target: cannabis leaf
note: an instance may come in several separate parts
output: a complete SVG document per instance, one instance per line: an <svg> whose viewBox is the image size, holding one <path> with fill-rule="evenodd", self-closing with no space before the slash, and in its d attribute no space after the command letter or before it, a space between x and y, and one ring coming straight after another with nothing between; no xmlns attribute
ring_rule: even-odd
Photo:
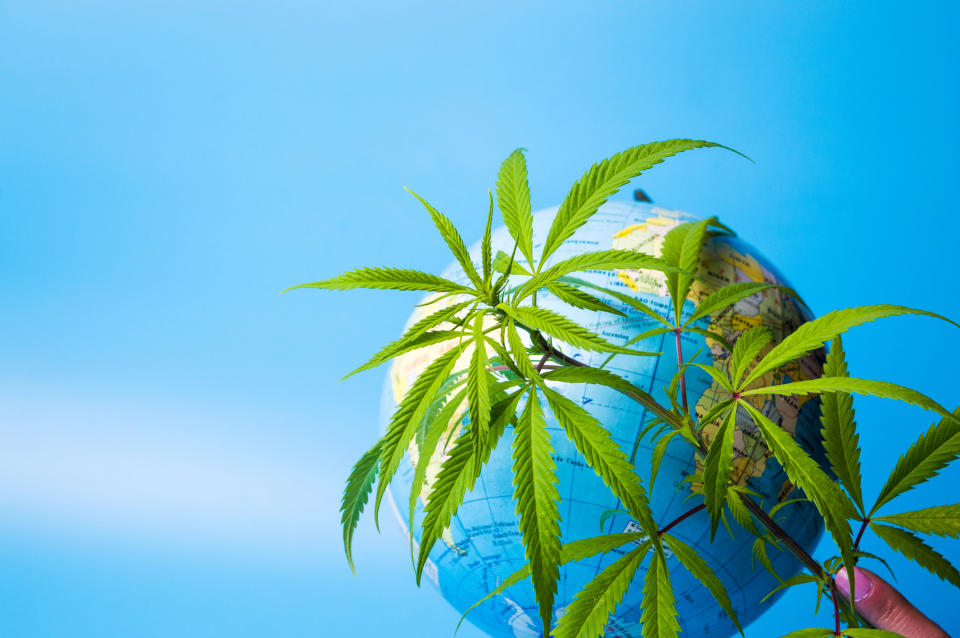
<svg viewBox="0 0 960 638"><path fill-rule="evenodd" d="M871 510L870 517L886 503L917 485L935 476L960 454L960 419L960 406L953 413L954 418L943 418L938 425L933 425L901 456Z"/></svg>
<svg viewBox="0 0 960 638"><path fill-rule="evenodd" d="M535 267L532 248L532 217L526 163L522 148L512 152L502 164L497 177L497 203L506 226L531 268Z"/></svg>
<svg viewBox="0 0 960 638"><path fill-rule="evenodd" d="M651 542L647 541L618 559L594 577L576 596L565 611L552 635L556 638L595 638L604 634L604 628L610 615L621 601L651 546Z"/></svg>
<svg viewBox="0 0 960 638"><path fill-rule="evenodd" d="M648 497L633 469L633 465L603 426L583 408L555 391L544 386L543 391L553 412L561 426L590 466L645 529L655 533L656 529L649 507Z"/></svg>
<svg viewBox="0 0 960 638"><path fill-rule="evenodd" d="M960 504L948 504L911 511L900 514L888 515L873 518L872 520L891 523L915 532L949 537L960 538Z"/></svg>
<svg viewBox="0 0 960 638"><path fill-rule="evenodd" d="M706 230L716 218L709 218L700 221L683 223L676 226L664 236L661 254L664 261L683 270L685 274L674 272L666 272L667 288L674 307L674 320L677 326L681 325L682 309L699 266L700 253L706 240Z"/></svg>
<svg viewBox="0 0 960 638"><path fill-rule="evenodd" d="M431 331L431 329L451 320L461 311L473 302L469 300L446 307L443 307L418 321L413 325L398 339L385 346L365 363L343 377L342 380L360 372L376 367L392 358L413 350L445 341L457 337L462 336L462 332L449 330L437 331Z"/></svg>
<svg viewBox="0 0 960 638"><path fill-rule="evenodd" d="M506 424L514 417L517 406L523 395L521 390L497 403L491 412L491 425L486 437L486 446L479 451L480 461L473 457L479 453L473 431L469 429L458 437L448 457L444 462L432 486L426 503L416 573L418 583L431 550L446 528L462 502L464 493L472 488L479 474L479 469L489 458L490 453L503 434Z"/></svg>
<svg viewBox="0 0 960 638"><path fill-rule="evenodd" d="M827 392L822 395L821 404L821 433L827 457L833 470L861 512L864 510L861 488L860 455L859 440L856 430L855 416L852 404L853 400L851 395L843 392ZM849 377L840 335L834 339L824 367L824 375L830 377Z"/></svg>
<svg viewBox="0 0 960 638"><path fill-rule="evenodd" d="M703 493L707 511L710 515L711 529L711 543L716 532L726 499L727 487L730 483L734 455L733 442L734 438L736 410L732 409L723 421L708 449L704 462L703 479Z"/></svg>
<svg viewBox="0 0 960 638"><path fill-rule="evenodd" d="M553 282L571 273L590 270L645 269L672 272L679 272L678 268L658 258L631 250L611 249L607 250L582 253L557 263L546 270L533 275L531 279L522 285L518 291L516 301L520 300Z"/></svg>
<svg viewBox="0 0 960 638"><path fill-rule="evenodd" d="M532 276L531 272L525 268L510 255L501 250L498 250L493 260L493 269L505 275L511 274L515 275Z"/></svg>
<svg viewBox="0 0 960 638"><path fill-rule="evenodd" d="M369 497L377 472L380 455L380 443L376 442L360 459L355 465L349 476L341 501L341 521L343 528L343 537L346 556L351 569L355 573L352 551L352 539L360 516Z"/></svg>
<svg viewBox="0 0 960 638"><path fill-rule="evenodd" d="M560 537L556 466L550 454L552 446L536 390L530 388L524 410L516 426L513 446L514 496L517 505L516 510L520 517L520 528L526 556L531 566L532 581L543 625L544 636L549 634L554 600L559 575Z"/></svg>
<svg viewBox="0 0 960 638"><path fill-rule="evenodd" d="M915 535L907 531L885 525L871 523L870 528L893 549L940 578L960 588L960 572L940 554L930 547Z"/></svg>
<svg viewBox="0 0 960 638"><path fill-rule="evenodd" d="M680 630L677 620L677 616L671 581L663 552L653 552L644 580L641 619L643 626L643 634L645 638L675 638Z"/></svg>
<svg viewBox="0 0 960 638"><path fill-rule="evenodd" d="M613 307L594 296L570 285L557 281L546 286L547 290L553 294L562 301L572 306L579 308L604 312L626 317L623 312Z"/></svg>
<svg viewBox="0 0 960 638"><path fill-rule="evenodd" d="M683 151L701 147L721 146L712 142L684 139L678 139L633 147L593 165L570 190L564 199L554 219L544 244L540 265L565 241L579 228L586 223L604 202L631 179L668 157Z"/></svg>
<svg viewBox="0 0 960 638"><path fill-rule="evenodd" d="M517 322L529 327L543 332L575 347L590 351L637 355L650 355L655 353L640 352L612 344L589 330L559 314L543 308L533 307L515 307L501 303L497 307Z"/></svg>
<svg viewBox="0 0 960 638"><path fill-rule="evenodd" d="M678 539L667 534L663 534L662 539L686 569L705 586L718 603L723 611L728 615L743 636L743 631L724 586L707 563L695 550Z"/></svg>
<svg viewBox="0 0 960 638"><path fill-rule="evenodd" d="M776 587L762 598L760 602L764 602L767 600L777 592L788 588L804 584L815 583L820 583L819 579L809 574L804 573L800 573L783 581Z"/></svg>
<svg viewBox="0 0 960 638"><path fill-rule="evenodd" d="M772 348L747 376L740 385L742 389L764 374L821 347L838 335L853 327L882 318L907 314L923 315L941 319L955 325L953 321L931 312L893 305L872 305L833 311L803 324L781 342Z"/></svg>
<svg viewBox="0 0 960 638"><path fill-rule="evenodd" d="M459 357L470 343L466 342L453 348L433 361L418 377L399 404L392 417L386 433L381 440L380 473L375 504L374 514L376 520L382 499L388 485L395 473L406 448L429 407L433 403L437 393L450 374Z"/></svg>
<svg viewBox="0 0 960 638"><path fill-rule="evenodd" d="M413 529L416 506L426 479L428 467L436 452L442 436L448 429L455 416L461 413L468 389L464 388L447 401L428 425L422 441L419 446L419 455L416 465L408 501L408 532L411 555L413 558Z"/></svg>
<svg viewBox="0 0 960 638"><path fill-rule="evenodd" d="M564 367L545 374L544 378L554 381L573 383L589 383L607 386L634 400L648 409L659 418L679 428L680 424L672 413L659 404L650 394L621 377L609 371L586 367Z"/></svg>
<svg viewBox="0 0 960 638"><path fill-rule="evenodd" d="M816 379L785 383L778 385L742 391L740 396L747 396L769 394L788 395L819 394L825 392L843 392L894 399L936 412L951 420L957 420L954 416L936 401L915 390L887 382L846 377L823 377Z"/></svg>
<svg viewBox="0 0 960 638"><path fill-rule="evenodd" d="M474 457L477 466L476 470L479 474L479 465L482 457L482 453L486 446L490 416L491 404L489 386L495 381L487 371L487 357L483 345L484 341L483 330L483 315L478 313L474 322L474 340L475 346L471 355L468 371L467 384L467 394L470 419L470 428L473 433L473 440L476 447Z"/></svg>
<svg viewBox="0 0 960 638"><path fill-rule="evenodd" d="M651 466L650 489L652 490L658 473L668 446L675 436L679 434L679 431L674 430L660 437L657 442L651 454L650 462Z"/></svg>
<svg viewBox="0 0 960 638"><path fill-rule="evenodd" d="M337 290L344 290L361 288L372 289L390 289L410 291L465 293L473 292L470 288L436 275L408 269L392 268L373 268L368 267L346 272L331 279L297 285L287 288L281 292L297 289L310 288Z"/></svg>
<svg viewBox="0 0 960 638"><path fill-rule="evenodd" d="M829 478L817 464L796 442L793 438L745 400L737 402L744 407L760 430L769 448L786 472L791 481L803 490L814 503L824 519L825 525L844 556L844 563L852 566L853 562L850 524L847 519L856 517L855 507L836 483Z"/></svg>
<svg viewBox="0 0 960 638"><path fill-rule="evenodd" d="M477 272L461 236L451 221L421 197L408 188L404 188L422 204L429 214L438 230L466 275L478 290L483 290L485 286L483 281Z"/></svg>
<svg viewBox="0 0 960 638"><path fill-rule="evenodd" d="M765 326L754 326L739 336L731 354L731 374L732 385L737 386L741 383L742 378L747 369L755 360L765 346L773 340L772 330Z"/></svg>
<svg viewBox="0 0 960 638"><path fill-rule="evenodd" d="M644 533L614 533L572 541L562 546L559 564L564 565L596 555L606 553L628 543L634 543L648 541L648 536ZM494 597L501 594L508 589L531 575L530 563L529 563L506 578L492 591L467 609L462 616L458 624L458 628L468 613L481 604Z"/></svg>
<svg viewBox="0 0 960 638"><path fill-rule="evenodd" d="M489 289L492 275L492 248L491 244L492 238L493 200L493 196L492 192L488 191L489 201L489 206L487 219L485 229L481 241L481 257L484 287Z"/></svg>
<svg viewBox="0 0 960 638"><path fill-rule="evenodd" d="M795 631L783 636L782 638L823 638L834 635L834 629L814 628L810 628L808 629L803 629Z"/></svg>
<svg viewBox="0 0 960 638"><path fill-rule="evenodd" d="M716 290L699 302L695 310L684 323L684 327L700 319L713 314L737 302L772 288L785 289L773 284L757 282L742 282L730 284Z"/></svg>

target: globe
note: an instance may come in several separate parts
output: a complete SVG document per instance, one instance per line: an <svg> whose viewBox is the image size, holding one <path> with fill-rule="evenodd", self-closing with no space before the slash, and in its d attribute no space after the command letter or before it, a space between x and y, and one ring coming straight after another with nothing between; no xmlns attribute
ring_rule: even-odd
<svg viewBox="0 0 960 638"><path fill-rule="evenodd" d="M509 428L430 557L423 576L461 613L526 564L513 497L511 449L512 433ZM679 523L670 532L704 556L727 589L737 615L744 626L773 604L777 595L760 602L779 582L753 560L754 536L733 524L720 528L711 543L708 515L702 510ZM547 409L559 484L562 543L597 535L641 530L579 454ZM639 202L608 202L551 257L551 263L587 251L615 248L636 250L659 256L664 235L679 223L697 219L689 214ZM757 281L789 285L772 264L748 244L735 237L719 236L709 239L700 257L704 282L695 283L683 307L686 314L712 289L734 282ZM802 306L778 289L768 289L700 321L699 327L721 334L732 344L743 331L760 324L771 328L777 342L811 318ZM745 412L738 414L732 480L758 493L767 509L798 495ZM625 397L603 386L556 384L557 390L584 407L605 426L629 455L652 414ZM525 637L542 635L532 584L528 578L472 610L466 619L493 637ZM676 436L669 446L650 496L653 513L661 527L686 512L703 498L692 497L688 476L697 473L702 458ZM707 590L666 549L683 635L719 638L735 634L736 629ZM673 334L647 338L633 346L640 350L665 353L661 357L618 356L605 366L666 403L666 389L677 370ZM819 436L819 402L811 397L758 397L754 405L823 463L823 451ZM650 318L626 305L617 306L627 317L574 308L543 292L537 304L563 314L619 345L655 326ZM668 319L672 312L663 277L657 272L621 270L578 273L578 278L634 296ZM390 489L398 496L391 499L400 524L418 542L424 504L444 457L441 450L431 459L427 479L417 501L412 530L407 530L409 515L407 503L419 451L414 438ZM453 341L397 357L389 373L383 397L383 420L387 419L416 376ZM632 547L562 566L554 610L556 622L574 597L596 574ZM824 530L814 506L800 501L784 506L777 515L779 524L809 552ZM606 636L641 637L642 567L606 627ZM685 372L689 404L701 416L722 396L718 385L703 371L692 366ZM719 343L689 331L683 334L683 353L697 362L726 369L729 352ZM814 353L773 373L765 381L776 383L815 378L822 374L823 352ZM797 572L800 564L792 555L771 549L768 557L783 579ZM637 444L636 471L649 489L651 442L646 437ZM534 252L542 244L557 208L537 212L534 217ZM567 353L590 365L600 366L607 355L565 348ZM512 251L513 241L504 227L492 235L493 250ZM465 283L464 273L454 264L444 276ZM704 435L715 432L718 424L707 424ZM411 324L426 312L422 307L410 319ZM456 416L451 427L459 427L465 415ZM470 250L479 262L479 244Z"/></svg>

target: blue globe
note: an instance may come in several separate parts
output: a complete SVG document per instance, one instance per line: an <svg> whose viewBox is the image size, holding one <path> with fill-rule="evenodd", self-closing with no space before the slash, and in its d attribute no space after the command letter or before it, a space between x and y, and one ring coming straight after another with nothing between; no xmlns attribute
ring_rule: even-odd
<svg viewBox="0 0 960 638"><path fill-rule="evenodd" d="M451 605L462 613L526 563L513 498L511 449L512 433L509 428L441 540L433 548L424 575ZM721 526L711 544L708 516L702 510L670 530L705 558L725 585L741 623L746 625L776 601L777 595L759 603L779 582L753 561L754 536L732 524L732 535ZM547 410L559 481L562 543L606 533L641 530L627 514L612 513L622 506L580 455ZM620 248L659 255L664 234L676 225L695 217L645 203L609 202L550 258L552 263L586 251ZM717 287L738 281L762 281L789 286L781 274L753 248L737 238L723 236L710 239L703 252L701 265L706 284L696 283L684 305L684 313L692 312L698 300ZM699 327L721 334L731 343L753 325L769 326L778 342L811 317L793 299L771 288L701 321ZM766 509L797 494L746 414L738 414L733 480L761 494ZM466 619L493 637L532 637L542 635L533 589L528 578L472 610ZM653 416L634 402L605 387L557 384L556 389L581 405L607 427L624 451L631 453L642 429ZM735 628L706 589L666 549L683 635L721 638L735 634ZM684 478L696 472L701 459L682 440L671 441L650 497L657 523L664 526L701 501ZM665 353L660 357L617 356L606 366L666 403L666 388L677 370L672 334L649 338L634 345L640 350ZM754 405L791 435L816 458L824 458L819 433L819 402L801 397L759 398ZM537 298L540 305L563 314L619 345L655 326L649 317L625 305L617 306L627 317L574 308L545 292ZM667 318L672 311L662 276L653 271L580 272L577 277L631 295ZM450 342L398 357L390 370L383 398L383 426L407 388L428 363L451 346ZM555 605L555 621L574 597L597 573L633 547L628 547L562 567ZM777 516L782 527L808 551L815 546L823 530L822 520L809 502L786 505ZM641 637L642 568L606 626L606 636ZM406 531L409 519L408 499L419 451L414 439L391 487L397 518ZM721 397L720 389L705 372L690 366L686 375L689 402L699 417ZM725 370L729 354L723 345L689 331L683 335L684 355ZM820 351L771 374L767 382L778 383L820 377L824 358ZM424 503L444 456L441 450L430 462L430 468L414 512L413 541L418 543ZM635 469L649 489L651 442L645 438L639 442ZM784 578L797 572L800 564L791 554L769 550L775 570ZM540 211L534 217L534 246L541 246L557 208ZM513 241L504 227L493 233L493 250L512 251ZM566 352L588 364L600 366L607 355L565 348ZM455 264L444 274L450 279L467 281ZM451 428L461 427L463 414L451 420ZM426 312L420 308L409 321L414 322ZM479 245L470 251L479 260Z"/></svg>

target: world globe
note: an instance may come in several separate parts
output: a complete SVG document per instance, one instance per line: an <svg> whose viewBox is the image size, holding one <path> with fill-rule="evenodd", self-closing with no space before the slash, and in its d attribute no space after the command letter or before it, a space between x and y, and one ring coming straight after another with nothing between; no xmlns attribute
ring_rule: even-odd
<svg viewBox="0 0 960 638"><path fill-rule="evenodd" d="M432 553L423 574L456 610L465 612L526 563L513 497L511 448L513 431L509 428ZM708 562L726 588L741 624L745 626L772 605L779 595L760 601L780 583L754 560L754 535L734 524L720 528L711 543L709 516L702 510L673 527L670 533L696 550ZM559 484L562 543L608 533L642 531L579 453L548 410L547 423L552 440ZM551 263L591 250L632 249L659 257L664 236L672 227L696 217L642 202L608 202L551 257ZM650 489L652 441L638 436L653 416L640 405L604 386L556 384L555 389L587 410L606 427L627 455L635 450L636 473ZM751 281L790 286L772 264L747 243L730 235L711 237L701 254L701 282L695 283L683 305L689 315L704 296L726 284ZM720 334L731 344L750 327L762 325L772 330L776 343L812 317L797 301L773 287L699 321L698 327ZM799 496L744 410L737 414L732 481L757 493L766 509ZM677 436L670 442L650 495L652 511L660 527L674 520L703 500L684 479L697 472L703 459ZM530 579L524 580L473 609L466 619L493 637L540 637L542 627ZM737 633L734 625L709 593L665 547L683 635L722 638ZM631 346L643 351L664 353L662 357L617 356L605 366L667 404L666 389L677 371L673 333L644 339ZM808 397L754 397L754 405L822 463L818 400ZM571 307L545 291L536 298L540 306L559 312L619 346L655 326L650 317L624 304L611 303L627 317ZM579 272L576 277L634 297L667 319L673 313L663 275L653 270ZM444 457L442 446L429 462L427 478L417 500L410 530L408 500L419 452L414 438L391 486L393 507L403 528L419 543L424 504ZM420 372L453 344L448 342L397 357L389 373L382 404L383 425ZM600 571L634 547L629 546L561 567L554 612L555 623L578 592ZM786 504L776 516L782 528L809 552L824 530L822 520L809 501ZM640 638L643 567L606 625L606 636ZM710 375L691 365L685 372L689 403L699 417L724 396ZM683 333L683 353L697 362L725 370L730 353L719 343L693 332ZM822 350L772 373L763 380L772 384L816 378L822 375ZM791 554L770 549L769 560L782 579L797 573L800 564ZM542 244L557 208L534 214L534 246ZM564 347L565 353L589 365L600 366L608 355ZM505 227L492 233L493 250L512 251L514 242ZM454 264L443 276L466 283L465 274ZM719 424L703 424L704 435L708 440ZM451 421L451 428L461 427L466 417L462 412ZM409 325L437 307L415 311ZM479 261L478 244L470 252Z"/></svg>

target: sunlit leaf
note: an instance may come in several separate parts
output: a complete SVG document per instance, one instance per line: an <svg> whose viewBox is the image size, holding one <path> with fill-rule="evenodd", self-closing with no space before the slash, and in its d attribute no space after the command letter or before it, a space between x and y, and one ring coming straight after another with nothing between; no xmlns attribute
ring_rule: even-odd
<svg viewBox="0 0 960 638"><path fill-rule="evenodd" d="M644 638L675 638L680 630L671 581L663 553L657 551L651 555L651 559L644 580L642 606L640 619L643 625L643 632Z"/></svg>
<svg viewBox="0 0 960 638"><path fill-rule="evenodd" d="M331 279L296 285L281 291L286 292L293 289L310 288L337 290L343 290L363 288L368 289L389 289L411 291L466 293L470 294L474 291L468 287L438 276L414 270L394 268L371 268L367 267L349 271Z"/></svg>
<svg viewBox="0 0 960 638"><path fill-rule="evenodd" d="M550 406L560 425L590 466L645 529L652 531L657 530L649 507L648 497L628 458L613 439L610 433L586 410L554 390L544 387L544 392Z"/></svg>
<svg viewBox="0 0 960 638"><path fill-rule="evenodd" d="M764 395L772 394L785 395L819 394L825 392L842 392L893 399L934 411L956 422L957 418L934 400L915 390L887 382L846 377L821 377L816 379L785 383L777 385L742 391L741 396Z"/></svg>
<svg viewBox="0 0 960 638"><path fill-rule="evenodd" d="M477 272L461 236L451 221L420 196L408 188L404 188L424 206L444 240L466 275L478 290L484 290L484 283L480 276Z"/></svg>
<svg viewBox="0 0 960 638"><path fill-rule="evenodd" d="M522 254L533 268L534 264L532 245L532 216L526 163L522 148L518 148L511 153L502 164L498 173L496 186L497 196L497 203L510 234L517 243Z"/></svg>
<svg viewBox="0 0 960 638"><path fill-rule="evenodd" d="M542 255L543 262L579 228L588 221L600 206L630 180L666 158L677 153L699 147L721 146L710 142L684 139L677 139L633 147L595 164L574 185L564 199L547 235Z"/></svg>
<svg viewBox="0 0 960 638"><path fill-rule="evenodd" d="M895 305L872 305L836 310L803 324L770 350L746 377L740 387L746 387L753 381L766 373L822 347L830 341L850 328L882 318L906 314L923 315L941 319L957 325L948 319L934 313Z"/></svg>
<svg viewBox="0 0 960 638"><path fill-rule="evenodd" d="M533 329L538 330L577 348L591 351L635 355L650 355L655 353L641 352L613 344L596 334L558 313L540 307L513 307L501 303L497 307L517 322Z"/></svg>
<svg viewBox="0 0 960 638"><path fill-rule="evenodd" d="M459 357L470 343L466 342L453 348L434 360L419 376L408 391L394 412L388 425L386 433L381 440L381 450L380 473L374 511L376 521L382 499L388 485L396 471L409 443L438 392L450 374Z"/></svg>
<svg viewBox="0 0 960 638"><path fill-rule="evenodd" d="M725 588L706 561L695 550L678 539L664 533L662 537L666 546L670 548L684 567L705 586L737 628L743 635L743 631Z"/></svg>
<svg viewBox="0 0 960 638"><path fill-rule="evenodd" d="M557 281L546 286L547 290L553 294L559 299L565 303L578 308L609 313L625 317L626 315L621 311L592 295L567 284Z"/></svg>
<svg viewBox="0 0 960 638"><path fill-rule="evenodd" d="M355 573L352 551L352 540L360 516L369 497L377 473L380 455L380 441L366 452L354 466L348 478L345 490L342 497L340 509L345 553L351 569Z"/></svg>
<svg viewBox="0 0 960 638"><path fill-rule="evenodd" d="M627 553L602 570L577 593L573 601L568 605L553 634L554 638L596 638L604 634L604 628L610 616L625 595L637 571L650 548L651 542L647 541L635 549Z"/></svg>
<svg viewBox="0 0 960 638"><path fill-rule="evenodd" d="M777 288L774 284L759 282L740 282L727 285L714 291L698 303L695 310L682 326L686 326L701 318L709 316L730 306L737 302L772 288Z"/></svg>
<svg viewBox="0 0 960 638"><path fill-rule="evenodd" d="M491 424L479 464L474 457L477 452L473 431L468 429L458 437L432 485L426 504L416 570L418 584L431 550L446 528L462 502L465 493L472 488L479 474L478 470L489 458L490 453L503 434L506 425L514 416L523 392L519 391L501 400L492 409Z"/></svg>
<svg viewBox="0 0 960 638"><path fill-rule="evenodd" d="M519 525L526 556L530 564L533 587L540 612L544 635L549 635L559 572L559 562L561 549L556 467L551 455L552 447L537 393L532 389L527 395L526 405L515 429L513 448L513 472L514 498L520 521Z"/></svg>

